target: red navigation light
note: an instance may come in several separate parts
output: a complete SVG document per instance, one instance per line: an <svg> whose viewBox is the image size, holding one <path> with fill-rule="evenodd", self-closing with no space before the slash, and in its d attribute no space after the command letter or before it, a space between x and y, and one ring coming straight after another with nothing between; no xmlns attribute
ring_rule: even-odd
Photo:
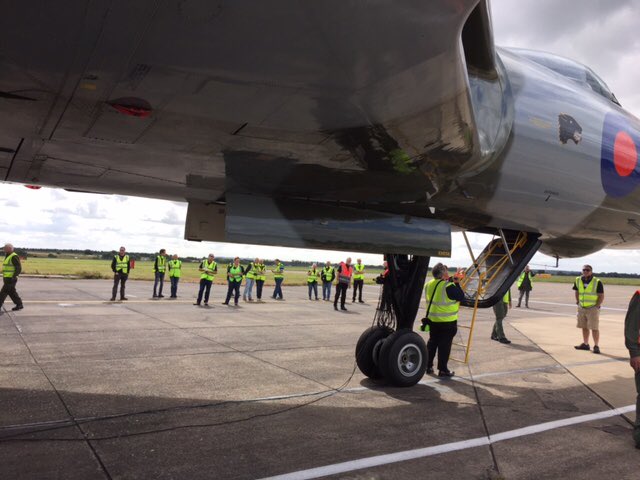
<svg viewBox="0 0 640 480"><path fill-rule="evenodd" d="M30 189L37 190L42 188L41 186L37 185L25 185L25 187Z"/></svg>
<svg viewBox="0 0 640 480"><path fill-rule="evenodd" d="M151 105L145 100L134 97L129 97L123 98L116 99L106 103L109 105L120 113L126 115L141 118L146 118L150 116L152 112Z"/></svg>

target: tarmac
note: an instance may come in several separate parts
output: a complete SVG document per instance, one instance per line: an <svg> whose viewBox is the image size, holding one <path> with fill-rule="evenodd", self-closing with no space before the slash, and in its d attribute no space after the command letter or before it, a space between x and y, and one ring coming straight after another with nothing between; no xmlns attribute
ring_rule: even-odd
<svg viewBox="0 0 640 480"><path fill-rule="evenodd" d="M348 313L335 312L329 302L308 300L306 287L284 287L285 302L271 300L267 289L265 303L242 303L237 308L221 305L226 288L214 285L209 309L193 306L197 284L180 285L178 300L151 300L152 283L128 281L128 302L110 303L110 281L21 278L17 286L26 308L0 317L0 479L245 479L276 478L423 479L640 479L640 450L635 450L631 435L636 393L623 337L624 312L635 288L605 285L605 301L601 316L601 356L572 348L582 340L576 325L572 286L536 282L528 308L512 308L504 325L511 346L489 340L494 317L491 309L479 311L468 365L451 363L457 374L452 380L427 375L418 386L403 389L372 382L354 368L354 346L361 332L371 325L380 287L365 286L365 304L348 304ZM460 324L469 324L470 312L464 309Z"/></svg>

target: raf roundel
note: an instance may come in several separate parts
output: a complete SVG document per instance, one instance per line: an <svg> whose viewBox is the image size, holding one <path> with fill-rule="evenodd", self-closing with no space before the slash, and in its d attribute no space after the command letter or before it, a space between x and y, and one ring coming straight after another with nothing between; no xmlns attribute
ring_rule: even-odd
<svg viewBox="0 0 640 480"><path fill-rule="evenodd" d="M640 136L636 130L631 127L627 120L615 113L609 113L604 119L601 156L601 177L603 188L610 197L623 197L629 194L640 185L640 167L638 163L638 149L640 145Z"/></svg>

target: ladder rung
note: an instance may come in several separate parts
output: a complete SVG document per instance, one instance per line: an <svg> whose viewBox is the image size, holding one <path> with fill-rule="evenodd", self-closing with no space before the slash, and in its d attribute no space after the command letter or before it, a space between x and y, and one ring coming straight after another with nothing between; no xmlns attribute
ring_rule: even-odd
<svg viewBox="0 0 640 480"><path fill-rule="evenodd" d="M457 324L458 328L462 328L471 329L471 327L470 326L462 325L458 325Z"/></svg>
<svg viewBox="0 0 640 480"><path fill-rule="evenodd" d="M463 360L461 360L451 357L448 359L459 363L465 364L464 363L466 362Z"/></svg>
<svg viewBox="0 0 640 480"><path fill-rule="evenodd" d="M467 348L467 344L460 343L454 342L453 345L454 345L462 347Z"/></svg>

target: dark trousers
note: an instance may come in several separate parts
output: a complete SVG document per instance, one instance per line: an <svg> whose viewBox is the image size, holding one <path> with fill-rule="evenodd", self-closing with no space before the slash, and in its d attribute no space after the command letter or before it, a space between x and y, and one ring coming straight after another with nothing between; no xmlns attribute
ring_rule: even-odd
<svg viewBox="0 0 640 480"><path fill-rule="evenodd" d="M232 294L234 294L234 302L237 306L240 294L240 288L241 282L238 282L229 280L228 283L228 289L226 297L225 303L228 304L231 298Z"/></svg>
<svg viewBox="0 0 640 480"><path fill-rule="evenodd" d="M156 272L155 275L154 285L153 292L153 296L162 295L163 285L165 274L164 272ZM157 294L156 295L156 290L159 283L159 289Z"/></svg>
<svg viewBox="0 0 640 480"><path fill-rule="evenodd" d="M355 301L357 292L359 291L359 293L358 298L361 303L362 301L362 292L364 281L365 280L357 279L353 281L354 285L353 296L352 300Z"/></svg>
<svg viewBox="0 0 640 480"><path fill-rule="evenodd" d="M529 297L530 291L528 290L520 290L519 293L518 305L516 306L520 307L522 300L523 296L525 296L525 306L528 306Z"/></svg>
<svg viewBox="0 0 640 480"><path fill-rule="evenodd" d="M457 332L457 321L453 322L442 322L444 323L434 322L430 322L430 335L427 343L428 355L428 368L432 368L437 351L438 359L438 371L448 371L448 361L450 354L453 340Z"/></svg>
<svg viewBox="0 0 640 480"><path fill-rule="evenodd" d="M640 372L635 374L635 382L637 394L636 411L636 418L633 433L633 437L635 441L636 445L640 447Z"/></svg>
<svg viewBox="0 0 640 480"><path fill-rule="evenodd" d="M338 300L340 298L341 309L345 307L345 305L346 293L349 286L347 283L342 283L338 282L336 286L336 292L334 300L334 306L337 306Z"/></svg>
<svg viewBox="0 0 640 480"><path fill-rule="evenodd" d="M124 274L120 272L116 272L114 276L114 283L112 291L112 299L115 300L118 288L118 283L120 283L120 299L125 299L125 284L128 278L128 274Z"/></svg>
<svg viewBox="0 0 640 480"><path fill-rule="evenodd" d="M323 300L330 300L331 296L331 292L332 282L323 281L322 289L323 293Z"/></svg>
<svg viewBox="0 0 640 480"><path fill-rule="evenodd" d="M275 287L274 292L272 298L283 298L282 287L282 285L284 278L275 278Z"/></svg>
<svg viewBox="0 0 640 480"><path fill-rule="evenodd" d="M171 275L170 279L171 285L171 297L176 299L177 295L177 291L178 285L180 278L178 277L172 277Z"/></svg>
<svg viewBox="0 0 640 480"><path fill-rule="evenodd" d="M308 289L309 299L312 299L312 291L315 295L315 298L317 301L318 297L318 293L317 282L312 282L308 283Z"/></svg>
<svg viewBox="0 0 640 480"><path fill-rule="evenodd" d="M197 299L197 304L200 305L204 294L204 304L208 304L212 284L212 280L202 279L200 281L199 291Z"/></svg>
<svg viewBox="0 0 640 480"><path fill-rule="evenodd" d="M505 338L503 327L503 319L506 317L508 309L508 304L503 302L504 301L500 301L493 306L493 310L496 317L492 332L492 337L496 337L497 339Z"/></svg>
<svg viewBox="0 0 640 480"><path fill-rule="evenodd" d="M256 295L258 300L260 300L262 296L262 292L264 284L264 280L256 280Z"/></svg>
<svg viewBox="0 0 640 480"><path fill-rule="evenodd" d="M8 295L16 306L22 306L22 301L16 290L16 286L18 278L16 276L11 278L3 278L3 285L0 291L0 307L2 306Z"/></svg>

